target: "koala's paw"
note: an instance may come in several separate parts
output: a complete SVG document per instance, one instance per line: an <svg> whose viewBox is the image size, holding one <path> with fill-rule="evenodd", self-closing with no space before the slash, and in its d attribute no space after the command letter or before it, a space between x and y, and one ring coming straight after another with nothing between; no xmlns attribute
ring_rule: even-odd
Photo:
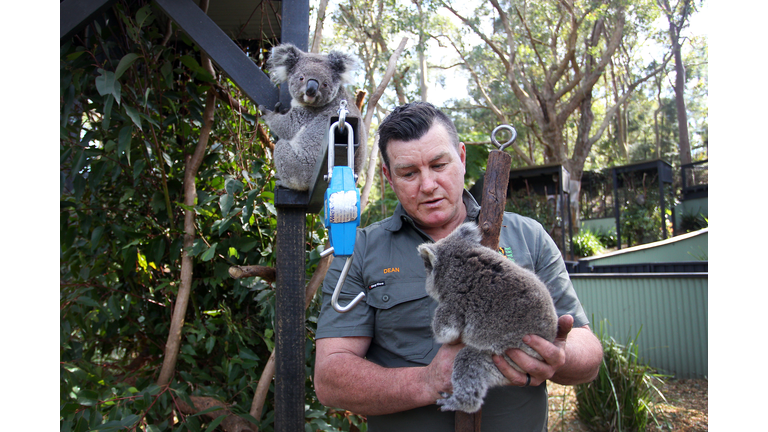
<svg viewBox="0 0 768 432"><path fill-rule="evenodd" d="M272 111L268 109L263 105L258 105L258 108L262 115L262 116L267 115L272 113Z"/></svg>
<svg viewBox="0 0 768 432"><path fill-rule="evenodd" d="M436 341L440 343L451 343L461 338L461 330L455 327L448 326L444 326L433 330L434 336Z"/></svg>
<svg viewBox="0 0 768 432"><path fill-rule="evenodd" d="M282 102L278 101L275 105L274 110L276 113L285 114L289 111L290 111L290 107L284 108L283 109Z"/></svg>
<svg viewBox="0 0 768 432"><path fill-rule="evenodd" d="M483 400L480 398L467 397L467 395L462 396L455 394L449 396L444 393L440 393L445 398L437 400L437 405L441 407L441 411L461 411L469 413L477 412L481 408Z"/></svg>

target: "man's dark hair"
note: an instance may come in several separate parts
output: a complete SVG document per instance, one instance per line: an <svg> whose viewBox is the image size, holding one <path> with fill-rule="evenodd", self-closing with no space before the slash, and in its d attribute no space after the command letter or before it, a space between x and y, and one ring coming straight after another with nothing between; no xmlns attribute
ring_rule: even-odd
<svg viewBox="0 0 768 432"><path fill-rule="evenodd" d="M378 128L379 140L379 147L384 164L389 168L389 157L387 153L387 147L390 140L410 141L419 139L427 133L436 121L443 124L454 146L458 149L459 143L458 134L454 124L448 116L431 104L426 102L414 102L397 107L386 117Z"/></svg>

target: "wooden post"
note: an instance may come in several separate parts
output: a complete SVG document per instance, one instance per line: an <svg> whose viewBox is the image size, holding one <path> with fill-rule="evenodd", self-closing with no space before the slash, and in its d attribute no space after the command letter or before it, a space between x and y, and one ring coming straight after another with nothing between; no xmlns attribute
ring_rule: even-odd
<svg viewBox="0 0 768 432"><path fill-rule="evenodd" d="M277 212L276 253L276 265L277 269L276 286L275 343L276 372L275 377L275 432L292 432L304 430L305 370L304 348L305 332L304 288L305 282L305 241L306 207L294 207L281 205L277 193L275 199Z"/></svg>
<svg viewBox="0 0 768 432"><path fill-rule="evenodd" d="M482 196L482 207L478 219L478 225L482 233L481 244L494 250L498 249L500 233L505 205L511 164L511 155L497 149L490 152L484 180ZM481 426L482 410L473 414L457 411L455 415L455 432L481 432Z"/></svg>

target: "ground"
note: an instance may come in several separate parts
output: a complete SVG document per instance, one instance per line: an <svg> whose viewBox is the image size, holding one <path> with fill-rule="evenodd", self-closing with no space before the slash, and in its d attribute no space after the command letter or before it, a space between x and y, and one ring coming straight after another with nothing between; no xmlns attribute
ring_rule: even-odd
<svg viewBox="0 0 768 432"><path fill-rule="evenodd" d="M661 388L667 402L659 405L661 413L658 426L654 423L649 425L646 432L655 431L672 431L689 432L708 431L708 381L703 379L670 380ZM589 428L576 417L575 409L576 405L575 393L573 387L548 383L549 399L549 432L590 432Z"/></svg>

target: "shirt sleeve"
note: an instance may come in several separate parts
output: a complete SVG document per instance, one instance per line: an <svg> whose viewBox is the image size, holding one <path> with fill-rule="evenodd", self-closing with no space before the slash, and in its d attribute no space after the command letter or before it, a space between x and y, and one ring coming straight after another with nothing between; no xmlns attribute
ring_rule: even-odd
<svg viewBox="0 0 768 432"><path fill-rule="evenodd" d="M558 317L569 313L574 319L574 327L582 327L590 323L573 287L561 254L551 237L538 222L533 221L534 227L528 230L534 238L531 244L535 245L534 258L534 264L535 272L548 288L552 296Z"/></svg>

